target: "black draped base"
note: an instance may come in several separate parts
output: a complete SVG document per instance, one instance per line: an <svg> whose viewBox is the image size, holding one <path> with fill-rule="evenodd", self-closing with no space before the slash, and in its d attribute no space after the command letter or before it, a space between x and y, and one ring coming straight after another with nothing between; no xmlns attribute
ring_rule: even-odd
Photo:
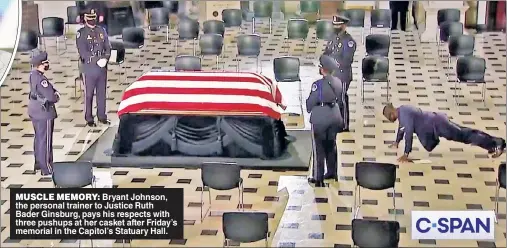
<svg viewBox="0 0 507 248"><path fill-rule="evenodd" d="M157 115L144 115L126 114L121 117L118 131L113 146L113 156L183 156L248 158L274 159L279 157L286 151L288 144L286 138L287 134L282 121L266 117L217 117L187 116Z"/></svg>

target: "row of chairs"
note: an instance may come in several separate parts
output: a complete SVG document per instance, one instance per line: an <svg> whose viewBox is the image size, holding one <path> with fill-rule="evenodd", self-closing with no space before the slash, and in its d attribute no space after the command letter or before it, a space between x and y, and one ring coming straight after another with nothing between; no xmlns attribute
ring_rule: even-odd
<svg viewBox="0 0 507 248"><path fill-rule="evenodd" d="M354 197L352 229L352 237L355 245L361 247L398 247L400 225L396 219L396 165L392 164L371 162L357 162L355 168L356 186L354 192ZM243 180L241 176L241 167L233 163L203 163L201 169L202 186L201 191L201 221L205 218L207 213L211 210L212 199L210 189L219 190L225 190L238 189L239 195L238 209L243 209ZM267 247L268 229L268 213L238 211L240 212L227 212L223 214L223 229L225 237L224 245L228 245L228 240L247 243L265 239ZM54 164L53 171L53 179L54 187L63 188L78 188L90 186L94 187L94 180L92 164L88 162L59 162ZM359 211L362 203L361 188L378 191L393 188L392 195L394 221L372 220L359 219ZM495 213L498 214L499 188L506 188L506 166L503 162L499 167L495 193ZM203 214L204 196L205 188L208 188L208 196L211 207ZM367 228L371 232L364 232Z"/></svg>

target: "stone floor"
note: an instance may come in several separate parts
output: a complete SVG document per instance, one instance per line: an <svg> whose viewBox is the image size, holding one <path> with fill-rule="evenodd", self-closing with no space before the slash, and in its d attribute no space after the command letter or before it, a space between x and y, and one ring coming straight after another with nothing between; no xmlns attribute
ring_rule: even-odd
<svg viewBox="0 0 507 248"><path fill-rule="evenodd" d="M381 114L382 104L385 100L385 84L367 85L366 101L362 104L360 93L360 62L364 54L364 45L359 45L354 64L355 79L350 88L352 132L338 135L340 181L325 188L312 188L306 182L307 173L275 171L243 171L246 205L252 209L266 209L274 213L271 223L272 247L294 247L323 246L348 247L352 244L350 232L354 185L354 164L359 161L374 161L395 163L398 154L386 146L395 138L396 125L384 121ZM487 59L487 95L485 103L480 102L481 86L460 84L458 107L453 99L454 76L446 77L445 62L438 60L436 44L420 44L416 33L403 33L393 32L390 56L390 99L395 105L410 104L428 110L445 112L458 123L486 131L496 136L505 136L506 88L505 34L485 33L476 36L476 54ZM490 160L485 152L475 147L444 141L431 153L426 153L416 140L412 157L430 160L431 164L401 164L397 172L396 196L397 218L402 227L400 247L488 247L505 247L505 197L501 197L501 209L500 221L496 228L496 242L437 240L410 240L410 211L415 210L439 210L494 209L496 170L505 157ZM78 246L77 240L13 240L9 238L9 188L24 187L53 187L50 179L41 177L33 172L33 129L26 112L28 86L29 54L17 54L12 70L1 88L1 186L1 247L61 247ZM134 240L132 245L137 247L210 246L221 246L223 237L220 218L208 216L202 224L199 220L200 174L198 170L173 169L146 169L116 168L111 170L114 187L148 188L156 186L185 188L185 240ZM59 117L55 123L54 143L55 161L75 160L107 127L87 128L84 124L82 98L74 98L74 79L77 75L77 53L73 39L69 37L67 50L56 52L55 40L46 40L52 68L48 76L62 94L62 99L58 105ZM163 32L152 32L147 38L145 48L127 53L126 71L128 75L119 75L124 70L116 66L110 66L108 97L108 117L117 123L116 111L123 91L135 78L150 69L172 69L175 55L174 42L166 43ZM287 22L273 22L273 34L267 34L267 22L257 25L264 41L261 55L263 74L272 75L272 59L287 54L283 44ZM361 213L363 217L393 219L390 192L374 192L365 190L362 195L364 202ZM315 78L318 70L313 64L325 43L316 40L313 28L304 49L306 54L301 56L303 43L292 42L290 53L303 61L301 71ZM223 67L227 70L236 70L234 37L241 31L227 28L225 51L221 59ZM212 192L219 209L233 209L238 200L236 191ZM242 59L242 70L254 69L255 59ZM182 42L178 53L191 54L191 44ZM215 63L214 57L204 59L205 69L211 69ZM289 191L288 199L277 191L285 187ZM360 40L360 30L351 30L356 40ZM252 24L245 24L242 32L249 32ZM286 200L285 211L278 211L279 206L284 206ZM171 37L176 37L176 31L171 29Z"/></svg>

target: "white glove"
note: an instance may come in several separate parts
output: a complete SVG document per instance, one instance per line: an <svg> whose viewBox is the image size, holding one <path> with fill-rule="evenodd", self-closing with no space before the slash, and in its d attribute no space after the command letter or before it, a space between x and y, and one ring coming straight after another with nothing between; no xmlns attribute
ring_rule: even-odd
<svg viewBox="0 0 507 248"><path fill-rule="evenodd" d="M97 61L97 65L102 68L106 66L108 61L106 60L108 59L103 58Z"/></svg>

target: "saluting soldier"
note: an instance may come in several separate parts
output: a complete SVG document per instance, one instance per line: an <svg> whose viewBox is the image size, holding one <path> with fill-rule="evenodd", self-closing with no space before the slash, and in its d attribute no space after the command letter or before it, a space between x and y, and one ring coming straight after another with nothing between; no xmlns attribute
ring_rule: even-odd
<svg viewBox="0 0 507 248"><path fill-rule="evenodd" d="M34 170L41 170L41 175L45 176L52 174L53 155L52 146L53 140L54 120L57 116L55 105L60 99L60 95L44 74L49 70L49 64L47 52L40 52L32 57L31 62L34 69L30 72L29 83L30 87L28 109L28 114L32 122L34 129L34 151L35 161Z"/></svg>
<svg viewBox="0 0 507 248"><path fill-rule="evenodd" d="M107 64L111 54L111 46L106 31L101 27L97 27L97 15L94 8L89 8L84 15L85 26L78 30L76 40L78 50L81 62L83 77L82 75L85 91L85 119L88 126L92 127L96 126L92 112L94 92L96 94L97 114L98 121L103 124L110 124L106 114L106 100L107 78Z"/></svg>
<svg viewBox="0 0 507 248"><path fill-rule="evenodd" d="M343 104L340 105L344 120L345 126L343 131L349 131L349 101L347 92L349 88L350 84L353 79L352 66L356 49L356 43L352 36L346 31L347 24L350 20L346 17L342 16L334 16L332 21L335 31L335 33L326 46L324 53L324 55L328 55L334 58L339 64L339 69L333 74L342 81L344 92L342 100Z"/></svg>
<svg viewBox="0 0 507 248"><path fill-rule="evenodd" d="M343 92L342 84L339 78L333 76L334 71L338 70L339 66L335 60L329 56L324 55L320 57L320 64L319 71L323 78L317 81L312 84L311 92L306 101L307 112L311 113L310 120L313 135L312 139L313 143L313 178L308 179L311 183L315 183L316 187L324 187L324 179L331 179L338 180L337 169L337 157L336 136L343 128L343 120L339 105ZM326 164L327 172L324 176L324 164Z"/></svg>

